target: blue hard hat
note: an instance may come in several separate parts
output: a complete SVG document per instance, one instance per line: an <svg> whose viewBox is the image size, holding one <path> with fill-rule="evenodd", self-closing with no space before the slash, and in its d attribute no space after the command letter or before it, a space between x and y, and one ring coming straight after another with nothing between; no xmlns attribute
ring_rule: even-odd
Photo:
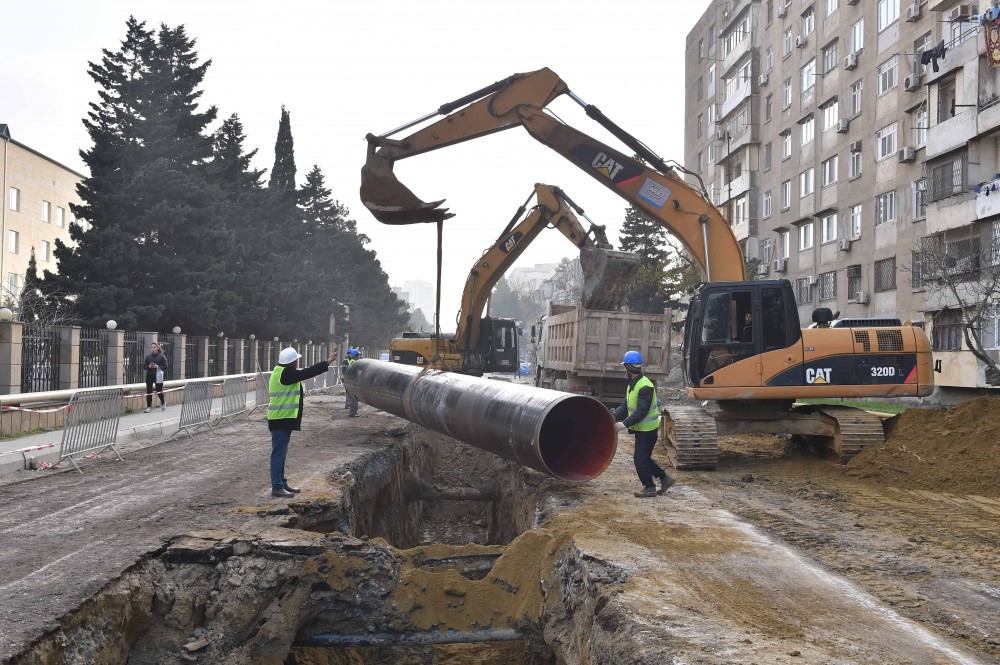
<svg viewBox="0 0 1000 665"><path fill-rule="evenodd" d="M624 356L622 364L633 365L641 365L643 361L642 357L640 353L636 351L628 351Z"/></svg>
<svg viewBox="0 0 1000 665"><path fill-rule="evenodd" d="M347 353L349 354L347 355L354 357L354 356L358 356L360 355L360 351L358 349L354 348L349 348Z"/></svg>

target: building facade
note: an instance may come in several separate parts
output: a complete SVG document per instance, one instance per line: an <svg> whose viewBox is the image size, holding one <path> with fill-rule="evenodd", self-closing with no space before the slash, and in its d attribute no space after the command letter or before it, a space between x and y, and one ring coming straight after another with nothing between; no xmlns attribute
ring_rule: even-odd
<svg viewBox="0 0 1000 665"><path fill-rule="evenodd" d="M0 123L0 142L2 146L2 181L4 196L0 220L3 249L0 253L0 292L3 298L17 297L23 284L31 253L34 249L39 276L46 271L57 272L53 251L57 237L69 245L70 241L69 228L76 221L70 208L70 203L81 204L76 188L84 176L12 138L8 126Z"/></svg>
<svg viewBox="0 0 1000 665"><path fill-rule="evenodd" d="M1000 213L1000 195L994 213L972 189L998 173L995 138L986 138L1000 127L1000 107L983 107L998 97L995 70L984 63L985 44L978 6L943 0L715 0L687 37L685 166L699 173L713 201L728 219L759 279L789 278L795 290L802 325L809 324L814 307L828 307L843 318L897 318L926 327L943 370L937 381L945 386L982 387L990 385L980 363L950 335L935 334L953 317L926 269L925 239L943 234L990 236ZM998 116L993 126L976 119L993 112ZM995 323L990 343L996 349L1000 332Z"/></svg>

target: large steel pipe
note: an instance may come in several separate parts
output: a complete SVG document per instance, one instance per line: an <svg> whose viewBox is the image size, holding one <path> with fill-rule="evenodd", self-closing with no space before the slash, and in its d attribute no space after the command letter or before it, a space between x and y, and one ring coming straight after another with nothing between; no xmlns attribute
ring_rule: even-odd
<svg viewBox="0 0 1000 665"><path fill-rule="evenodd" d="M364 403L559 479L577 481L594 479L610 465L616 450L614 420L609 411L597 399L535 387L432 370L423 371L417 367L375 360L358 360L348 368L344 381L346 390Z"/></svg>

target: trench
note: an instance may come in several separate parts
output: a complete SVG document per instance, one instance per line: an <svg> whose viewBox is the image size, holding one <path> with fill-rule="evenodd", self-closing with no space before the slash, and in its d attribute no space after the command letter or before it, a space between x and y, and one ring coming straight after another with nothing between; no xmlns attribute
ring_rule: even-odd
<svg viewBox="0 0 1000 665"><path fill-rule="evenodd" d="M588 661L604 636L613 635L619 622L607 608L608 585L623 581L623 574L580 556L570 544L556 541L537 527L547 516L572 500L572 486L409 424L392 431L396 444L382 447L336 472L340 495L296 504L274 527L179 535L132 567L11 664L76 663L142 665L176 663L271 663L278 665L482 664L555 665Z"/></svg>

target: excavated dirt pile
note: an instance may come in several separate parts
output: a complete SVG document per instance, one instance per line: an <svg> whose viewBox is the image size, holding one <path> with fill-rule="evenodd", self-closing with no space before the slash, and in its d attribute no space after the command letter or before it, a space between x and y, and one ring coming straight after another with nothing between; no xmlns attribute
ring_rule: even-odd
<svg viewBox="0 0 1000 665"><path fill-rule="evenodd" d="M886 422L887 438L886 444L866 449L848 464L847 475L894 487L986 496L991 497L1000 496L1000 398L980 397L944 410L911 409Z"/></svg>

